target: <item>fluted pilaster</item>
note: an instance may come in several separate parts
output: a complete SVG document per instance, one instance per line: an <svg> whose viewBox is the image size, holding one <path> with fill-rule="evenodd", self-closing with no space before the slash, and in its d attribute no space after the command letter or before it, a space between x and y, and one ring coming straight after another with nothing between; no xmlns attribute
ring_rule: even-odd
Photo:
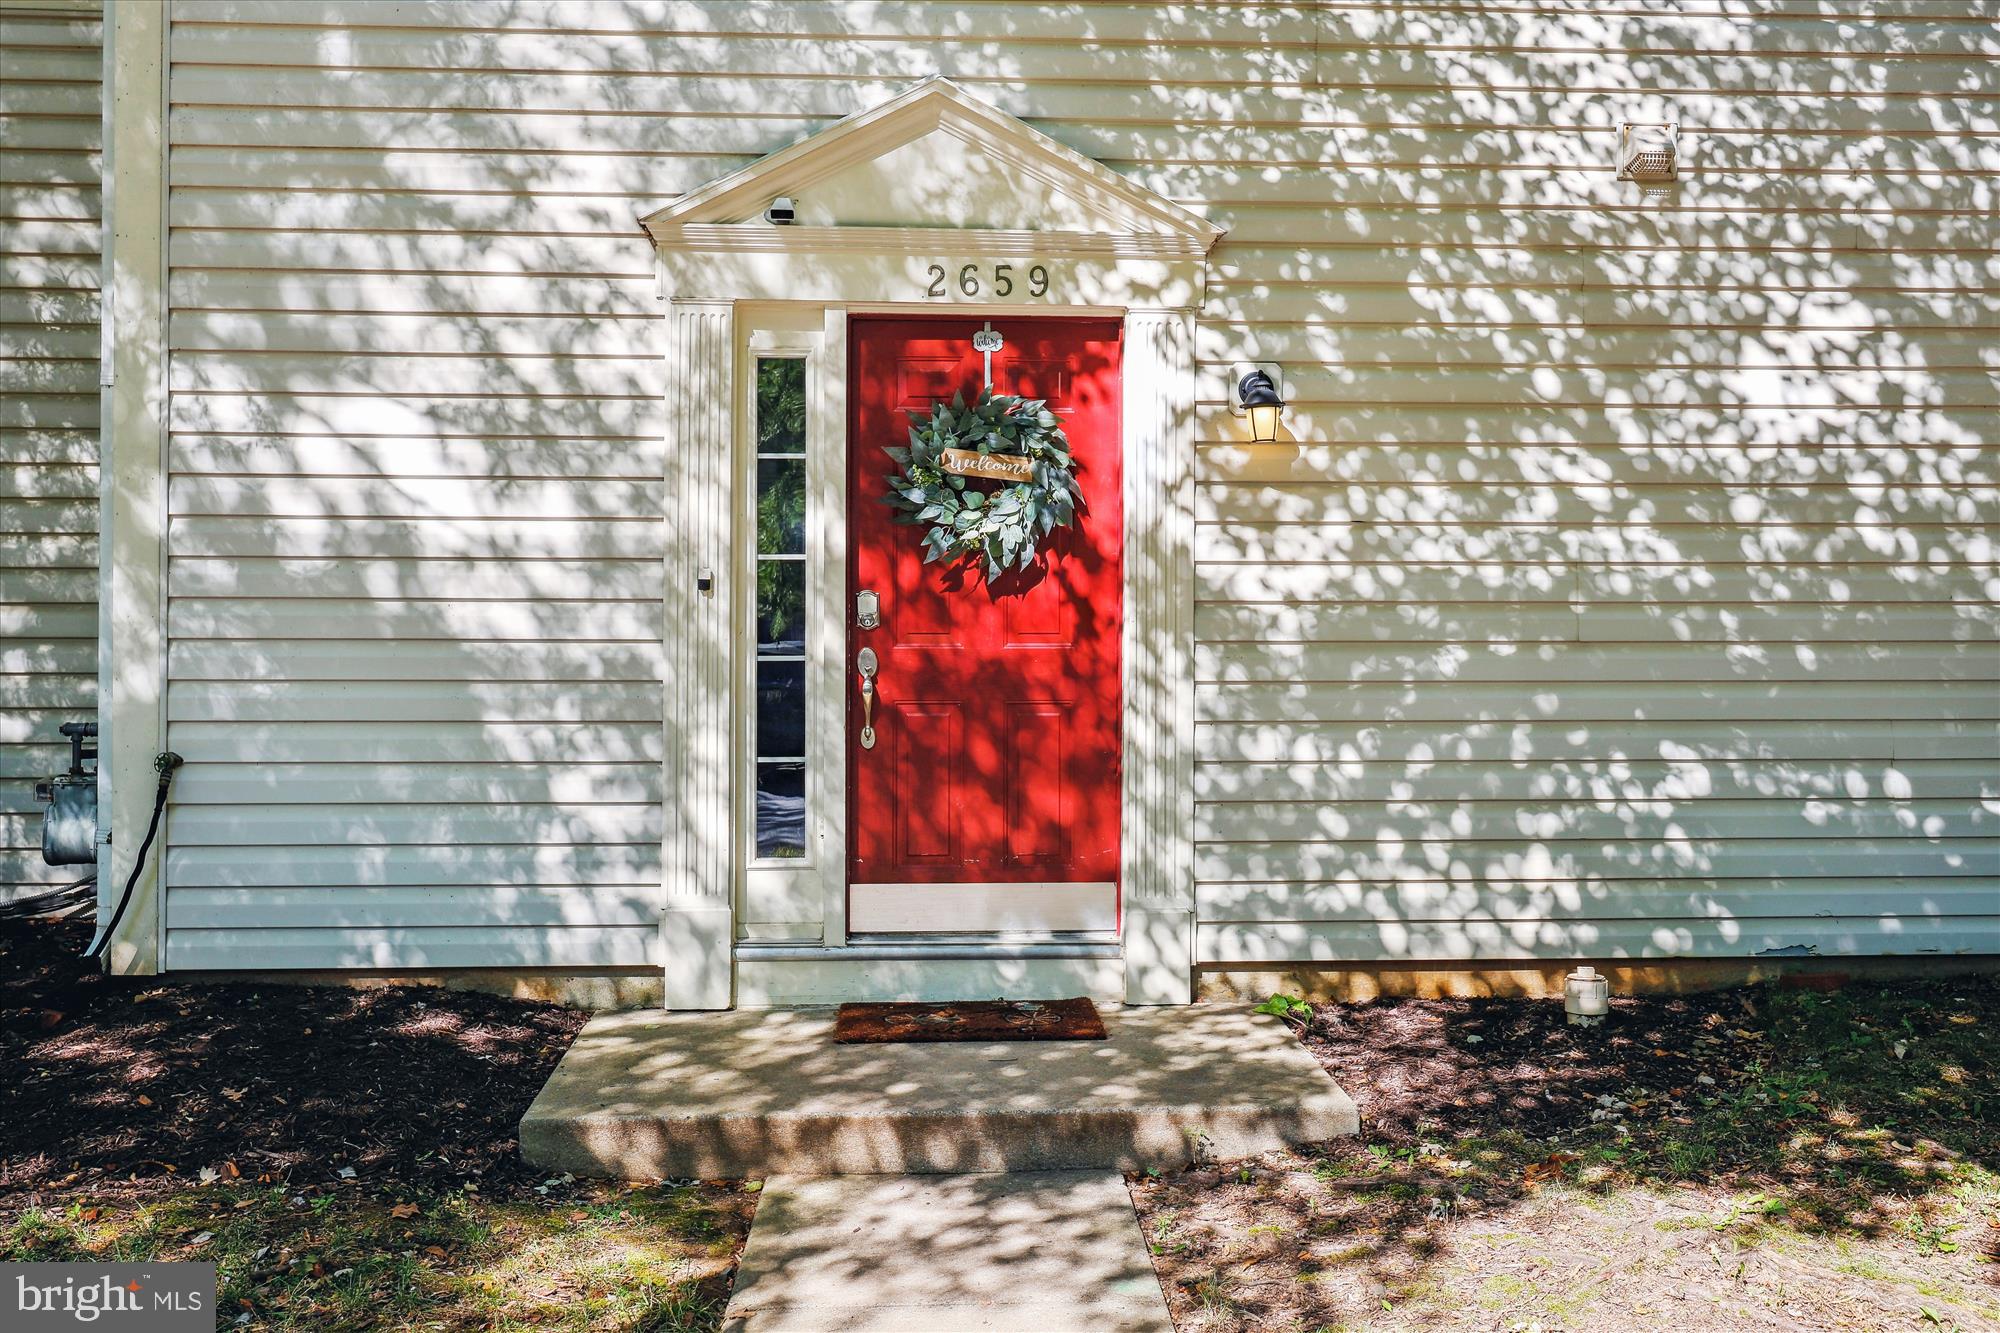
<svg viewBox="0 0 2000 1333"><path fill-rule="evenodd" d="M1193 623L1194 453L1193 319L1186 310L1131 311L1126 318L1123 363L1125 518L1125 597L1122 869L1127 1000L1136 1003L1186 1003L1191 998L1194 931L1193 764Z"/></svg>
<svg viewBox="0 0 2000 1333"><path fill-rule="evenodd" d="M673 303L667 319L667 402L664 694L666 828L663 849L665 906L662 923L666 1007L673 1009L727 1009L732 1000L733 872L730 718L734 572L730 556L734 344L732 309L727 303Z"/></svg>

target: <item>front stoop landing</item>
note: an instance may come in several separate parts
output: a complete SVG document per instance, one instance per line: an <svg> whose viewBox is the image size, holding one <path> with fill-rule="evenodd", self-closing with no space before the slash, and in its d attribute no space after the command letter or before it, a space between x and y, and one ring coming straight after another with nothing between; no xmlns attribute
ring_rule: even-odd
<svg viewBox="0 0 2000 1333"><path fill-rule="evenodd" d="M1108 1041L835 1046L832 1009L676 1014L647 1011L603 1014L589 1022L520 1123L521 1150L528 1161L550 1171L623 1179L1046 1171L1099 1168L1130 1171L1236 1159L1359 1132L1355 1105L1279 1020L1236 1003L1180 1008L1104 1008Z"/></svg>

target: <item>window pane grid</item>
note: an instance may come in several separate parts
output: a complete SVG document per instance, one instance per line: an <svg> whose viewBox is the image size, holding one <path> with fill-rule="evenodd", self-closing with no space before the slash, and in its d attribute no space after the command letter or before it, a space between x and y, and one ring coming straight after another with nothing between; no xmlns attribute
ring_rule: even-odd
<svg viewBox="0 0 2000 1333"><path fill-rule="evenodd" d="M754 859L798 862L805 856L806 792L805 728L806 630L806 507L805 362L799 358L758 358L756 367L755 530L755 734L753 768L755 778Z"/></svg>

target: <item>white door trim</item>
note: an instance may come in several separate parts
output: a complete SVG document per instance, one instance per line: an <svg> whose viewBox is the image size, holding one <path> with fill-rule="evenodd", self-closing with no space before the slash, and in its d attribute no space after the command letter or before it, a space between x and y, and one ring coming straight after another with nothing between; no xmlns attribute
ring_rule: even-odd
<svg viewBox="0 0 2000 1333"><path fill-rule="evenodd" d="M744 633L737 614L739 498L731 495L746 395L733 390L746 344L737 327L819 328L814 420L821 440L837 440L844 508L847 405L846 316L863 311L908 316L1086 316L1122 318L1124 601L1120 898L1124 997L1131 1003L1187 1003L1193 996L1193 579L1196 370L1193 328L1216 228L940 81L930 81L883 108L855 117L647 217L668 310L670 527L666 568L666 878L661 940L668 1008L722 1008L738 1000L735 942L756 950L736 912L746 865L741 855L743 751L728 712L743 676ZM808 196L815 182L942 129L977 145L1002 174L1015 165L1096 212L1094 224L1057 231L927 225L771 227L749 205L773 171L789 195ZM942 996L981 983L938 971L889 980L857 950L851 973L838 959L855 925L846 919L845 742L837 728L821 796L821 947L810 982L795 989L765 969L742 999L753 1004L806 993L826 999L919 988ZM816 655L814 673L836 704L845 685L846 590L808 627L840 659L831 670ZM844 524L822 499L822 558L845 576ZM1018 280L1001 301L995 271L1005 263L1016 276L1044 267L1040 291ZM768 938L804 943L806 922L791 922ZM949 197L948 180L911 198ZM938 285L938 269L975 277Z"/></svg>
<svg viewBox="0 0 2000 1333"><path fill-rule="evenodd" d="M734 575L746 592L736 610L732 755L737 780L734 813L735 861L741 876L734 899L738 941L798 940L805 937L834 946L844 942L846 836L844 708L846 425L846 322L844 312L805 305L759 305L739 310L738 393L734 479ZM755 851L757 435L757 363L764 358L796 359L805 363L807 392L805 581L806 697L806 855L796 861L758 858Z"/></svg>

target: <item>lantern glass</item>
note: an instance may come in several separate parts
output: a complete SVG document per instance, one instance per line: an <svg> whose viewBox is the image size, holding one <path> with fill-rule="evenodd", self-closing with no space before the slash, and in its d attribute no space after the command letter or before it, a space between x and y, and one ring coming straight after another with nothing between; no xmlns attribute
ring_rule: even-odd
<svg viewBox="0 0 2000 1333"><path fill-rule="evenodd" d="M1253 443L1276 443L1281 404L1252 404L1247 409Z"/></svg>

